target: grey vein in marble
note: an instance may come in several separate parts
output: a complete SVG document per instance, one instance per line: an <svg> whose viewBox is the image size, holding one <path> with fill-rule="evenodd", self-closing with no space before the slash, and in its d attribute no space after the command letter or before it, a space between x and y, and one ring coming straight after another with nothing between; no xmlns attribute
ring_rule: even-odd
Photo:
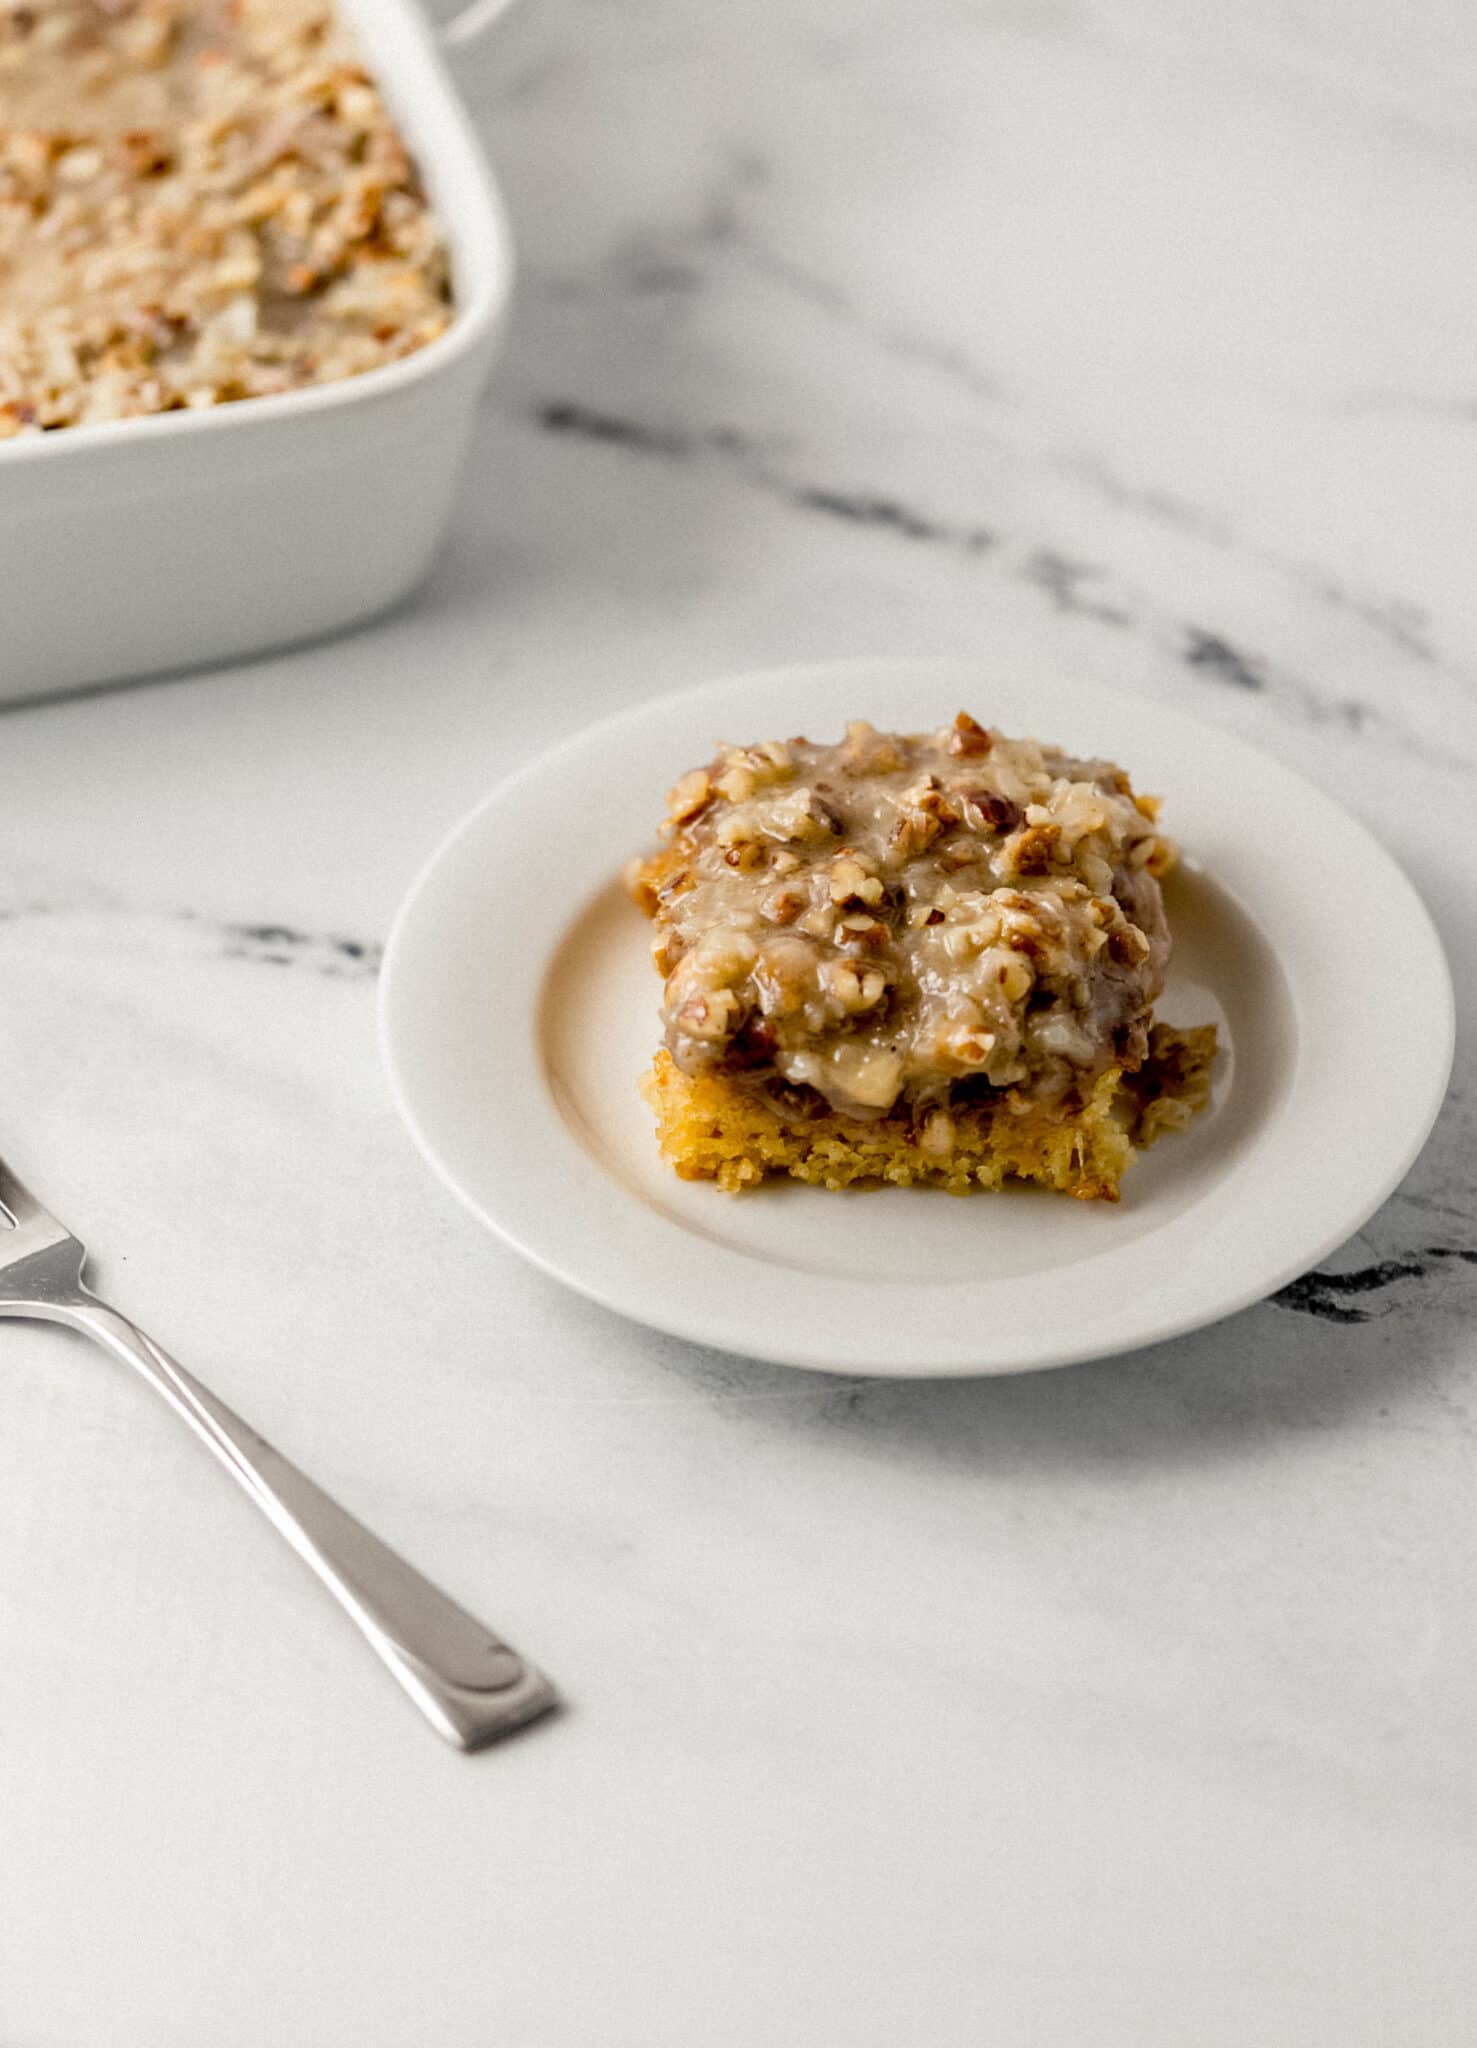
<svg viewBox="0 0 1477 2048"><path fill-rule="evenodd" d="M1365 699L1328 692L1238 646L1224 633L1172 617L1143 592L1124 589L1106 567L1036 543L1008 540L989 527L939 515L886 491L824 484L799 477L773 459L760 440L729 426L701 427L648 420L563 396L538 402L532 408L533 423L547 433L676 463L717 459L741 480L795 509L887 531L904 540L942 546L974 556L1000 552L1012 577L1040 591L1052 608L1111 627L1146 630L1195 674L1260 693L1308 725L1378 733L1392 746L1448 773L1464 773L1477 762L1449 742L1434 744Z"/></svg>
<svg viewBox="0 0 1477 2048"><path fill-rule="evenodd" d="M267 923L227 923L219 928L226 956L275 966L300 967L335 978L372 979L378 975L384 949L378 943L332 934L307 933L286 925Z"/></svg>
<svg viewBox="0 0 1477 2048"><path fill-rule="evenodd" d="M83 929L90 923L100 922L117 934L136 938L149 927L197 936L222 957L262 965L299 968L331 979L375 980L383 960L382 943L337 933L316 933L269 921L242 922L204 917L191 910L166 911L125 902L97 891L68 900L0 900L0 925L15 926L38 923Z"/></svg>
<svg viewBox="0 0 1477 2048"><path fill-rule="evenodd" d="M1450 1271L1450 1262L1477 1268L1477 1248L1440 1245L1427 1247L1406 1257L1385 1259L1373 1265L1344 1272L1310 1271L1272 1296L1274 1305L1336 1324L1357 1325L1394 1310L1397 1300L1387 1298L1391 1288L1407 1280L1427 1280Z"/></svg>

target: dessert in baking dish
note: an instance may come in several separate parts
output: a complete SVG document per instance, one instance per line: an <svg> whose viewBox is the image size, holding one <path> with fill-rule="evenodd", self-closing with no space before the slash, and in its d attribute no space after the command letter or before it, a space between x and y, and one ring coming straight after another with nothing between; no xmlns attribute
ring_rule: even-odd
<svg viewBox="0 0 1477 2048"><path fill-rule="evenodd" d="M1157 807L1115 766L988 730L962 712L950 727L926 734L892 734L856 721L838 746L793 740L727 748L674 786L661 851L631 863L628 885L656 925L652 954L664 979L665 1040L646 1083L664 1154L679 1174L737 1192L779 1172L835 1189L856 1181L933 1182L957 1194L1020 1177L1078 1197L1113 1200L1138 1149L1184 1124L1208 1099L1215 1027L1178 1030L1153 1020L1171 946L1159 881L1177 856L1157 826Z"/></svg>
<svg viewBox="0 0 1477 2048"><path fill-rule="evenodd" d="M0 438L221 403L339 380L390 362L435 340L453 317L444 239L409 155L346 30L314 0L0 0Z"/></svg>

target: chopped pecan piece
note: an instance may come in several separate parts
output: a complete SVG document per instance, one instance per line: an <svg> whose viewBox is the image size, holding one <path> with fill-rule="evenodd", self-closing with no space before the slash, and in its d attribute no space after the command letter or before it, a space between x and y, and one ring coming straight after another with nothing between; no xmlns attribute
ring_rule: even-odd
<svg viewBox="0 0 1477 2048"><path fill-rule="evenodd" d="M719 1041L731 1035L743 1009L742 1000L732 988L720 987L689 999L677 1013L676 1023L679 1031L689 1037L710 1042Z"/></svg>
<svg viewBox="0 0 1477 2048"><path fill-rule="evenodd" d="M713 786L708 769L696 769L681 777L668 794L668 822L673 825L681 825L689 822L700 814L710 801L713 793Z"/></svg>
<svg viewBox="0 0 1477 2048"><path fill-rule="evenodd" d="M1109 957L1121 965L1136 966L1149 958L1151 947L1147 935L1134 923L1124 923L1109 932L1106 943Z"/></svg>
<svg viewBox="0 0 1477 2048"><path fill-rule="evenodd" d="M925 850L943 832L959 822L959 813L940 787L937 777L929 775L921 782L904 791L898 799L898 813L889 842L889 852L895 861L905 862Z"/></svg>
<svg viewBox="0 0 1477 2048"><path fill-rule="evenodd" d="M656 915L660 901L659 894L647 870L647 864L637 857L626 863L623 872L623 881L628 892L637 906L650 918Z"/></svg>
<svg viewBox="0 0 1477 2048"><path fill-rule="evenodd" d="M829 991L847 1014L856 1014L875 1008L887 993L888 979L885 973L878 967L843 958L826 963L823 976Z"/></svg>
<svg viewBox="0 0 1477 2048"><path fill-rule="evenodd" d="M960 793L964 819L973 829L987 832L1005 834L1015 830L1021 822L1023 815L1018 805L998 792L982 788L970 788Z"/></svg>
<svg viewBox="0 0 1477 2048"><path fill-rule="evenodd" d="M879 950L887 944L889 934L887 925L866 913L856 912L842 917L837 923L835 936L838 944L855 944L869 950Z"/></svg>
<svg viewBox="0 0 1477 2048"><path fill-rule="evenodd" d="M949 752L957 756L968 757L984 757L992 751L993 736L967 713L961 710L956 716L948 740Z"/></svg>
<svg viewBox="0 0 1477 2048"><path fill-rule="evenodd" d="M773 891L765 898L762 906L767 917L779 926L793 923L806 907L807 897L803 891L793 886L783 886Z"/></svg>
<svg viewBox="0 0 1477 2048"><path fill-rule="evenodd" d="M1017 831L1006 842L1006 856L1008 864L1015 873L1025 875L1043 875L1050 871L1060 835L1060 828L1054 824L1038 824Z"/></svg>
<svg viewBox="0 0 1477 2048"><path fill-rule="evenodd" d="M853 773L864 775L886 775L900 770L905 764L904 739L898 735L879 733L867 720L849 721L846 738L841 750L842 763Z"/></svg>
<svg viewBox="0 0 1477 2048"><path fill-rule="evenodd" d="M832 902L842 905L853 904L876 905L884 899L885 887L881 879L867 870L851 851L844 849L831 865L829 891Z"/></svg>

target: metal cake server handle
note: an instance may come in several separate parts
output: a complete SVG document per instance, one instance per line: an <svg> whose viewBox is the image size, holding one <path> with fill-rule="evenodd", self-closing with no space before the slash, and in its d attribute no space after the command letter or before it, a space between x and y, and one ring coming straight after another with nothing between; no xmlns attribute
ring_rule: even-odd
<svg viewBox="0 0 1477 2048"><path fill-rule="evenodd" d="M540 1672L359 1523L126 1317L94 1296L81 1281L86 1250L37 1202L0 1159L0 1316L59 1322L80 1331L138 1371L198 1435L323 1583L437 1731L464 1751L481 1748L533 1720L556 1704L556 1693Z"/></svg>

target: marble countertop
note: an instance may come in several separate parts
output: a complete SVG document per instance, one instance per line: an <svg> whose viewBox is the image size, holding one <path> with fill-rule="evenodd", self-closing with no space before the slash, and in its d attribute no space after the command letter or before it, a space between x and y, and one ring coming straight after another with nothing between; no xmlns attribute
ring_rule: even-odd
<svg viewBox="0 0 1477 2048"><path fill-rule="evenodd" d="M732 669L808 655L1023 647L1232 727L1333 791L1403 860L1438 918L1468 1016L1477 961L1467 826L1477 794L1477 392L1472 365L1473 13L1463 0L1254 0L1215 10L1156 0L535 1L458 65L513 211L523 264L510 344L487 392L450 540L420 595L371 629L274 660L0 714L0 1064L4 1147L97 1251L98 1281L285 1450L562 1680L568 1713L473 1761L437 1744L283 1549L146 1391L59 1331L7 1327L0 1392L0 2039L7 2048L387 2048L434 2039L450 2048L1280 2048L1453 2048L1472 2039L1477 1821L1477 1076L1464 1041L1446 1114L1406 1186L1327 1269L1212 1331L1102 1366L1005 1382L897 1385L813 1379L653 1337L559 1291L481 1233L429 1179L395 1123L376 1060L375 962L398 896L443 827L511 766L605 710Z"/></svg>

